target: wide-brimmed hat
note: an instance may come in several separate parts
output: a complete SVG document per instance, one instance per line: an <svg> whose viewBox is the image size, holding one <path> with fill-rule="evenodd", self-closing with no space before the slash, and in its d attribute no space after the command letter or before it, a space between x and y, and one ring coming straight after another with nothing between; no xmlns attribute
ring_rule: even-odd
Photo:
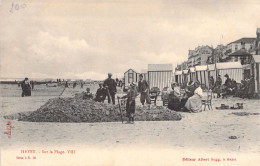
<svg viewBox="0 0 260 166"><path fill-rule="evenodd" d="M136 82L135 84L134 82L129 85L132 86L132 87L137 85L136 84Z"/></svg>
<svg viewBox="0 0 260 166"><path fill-rule="evenodd" d="M229 77L228 73L227 75L226 73L224 77Z"/></svg>
<svg viewBox="0 0 260 166"><path fill-rule="evenodd" d="M176 83L178 82L172 82L171 85L173 85L173 86L178 84Z"/></svg>

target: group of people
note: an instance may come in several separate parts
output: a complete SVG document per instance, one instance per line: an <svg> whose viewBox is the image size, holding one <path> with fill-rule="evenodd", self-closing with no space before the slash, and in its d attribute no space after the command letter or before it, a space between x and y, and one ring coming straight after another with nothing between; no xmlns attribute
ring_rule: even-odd
<svg viewBox="0 0 260 166"><path fill-rule="evenodd" d="M226 79L224 83L225 84L222 84L222 80L220 75L219 74L217 78L215 83L214 80L213 76L210 76L209 83L209 89L213 90L216 94L217 92L217 98L221 97L221 93L222 95L222 97L225 98L228 96L232 95L237 97L248 98L252 98L254 93L254 87L255 87L254 82L254 78L253 74L249 79L242 80L241 83L237 83L235 80L230 78L228 74L224 74L226 75L224 76Z"/></svg>
<svg viewBox="0 0 260 166"><path fill-rule="evenodd" d="M128 91L126 95L122 97L117 97L120 99L126 99L126 110L127 114L125 115L129 118L129 122L134 122L135 105L135 100L138 95L138 91L140 94L140 100L143 106L144 106L145 102L147 103L148 107L149 110L151 102L150 98L149 91L149 86L142 74L140 74L139 79L138 85L134 84L136 83L131 83ZM112 79L112 74L108 72L108 78L105 80L103 84L101 83L100 82L99 87L96 92L95 96L92 95L89 88L87 88L87 92L84 93L83 98L84 99L92 99L97 102L103 102L107 97L109 103L113 102L111 103L115 104L115 96L117 92L117 90L116 86L118 85L114 79Z"/></svg>
<svg viewBox="0 0 260 166"><path fill-rule="evenodd" d="M172 91L169 92L168 104L168 108L176 111L191 112L201 112L202 110L202 105L201 100L203 93L203 92L200 86L200 84L197 80L196 82L190 81L187 85L184 94L181 94L180 89L180 88L176 82L172 83L171 88L172 86Z"/></svg>

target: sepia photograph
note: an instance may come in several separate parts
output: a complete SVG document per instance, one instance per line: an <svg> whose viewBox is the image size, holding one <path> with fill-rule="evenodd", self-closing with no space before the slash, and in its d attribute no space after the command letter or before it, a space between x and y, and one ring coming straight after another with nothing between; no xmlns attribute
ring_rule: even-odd
<svg viewBox="0 0 260 166"><path fill-rule="evenodd" d="M0 0L0 166L207 166L260 166L260 0L255 0Z"/></svg>

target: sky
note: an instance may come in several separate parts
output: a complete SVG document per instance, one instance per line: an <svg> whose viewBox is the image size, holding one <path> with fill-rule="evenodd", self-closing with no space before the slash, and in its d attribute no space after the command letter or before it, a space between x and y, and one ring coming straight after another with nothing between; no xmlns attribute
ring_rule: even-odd
<svg viewBox="0 0 260 166"><path fill-rule="evenodd" d="M48 0L0 0L0 77L17 78L60 78L104 80L109 72L113 73L113 78L122 77L124 72L131 68L139 72L143 69L147 69L148 64L165 64L172 63L173 67L187 60L189 50L201 45L207 45L215 47L219 44L226 44L243 37L256 37L256 30L260 25L260 0L173 0L169 1L157 0L134 0L130 1L124 0Z"/></svg>

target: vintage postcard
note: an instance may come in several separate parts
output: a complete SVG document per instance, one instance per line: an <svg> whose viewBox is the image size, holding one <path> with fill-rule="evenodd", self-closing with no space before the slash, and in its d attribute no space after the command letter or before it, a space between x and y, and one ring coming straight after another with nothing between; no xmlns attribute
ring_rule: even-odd
<svg viewBox="0 0 260 166"><path fill-rule="evenodd" d="M0 162L0 166L158 166L180 166L193 165L202 166L220 165L233 166L260 166L260 25L260 0L254 0L0 0Z"/></svg>

